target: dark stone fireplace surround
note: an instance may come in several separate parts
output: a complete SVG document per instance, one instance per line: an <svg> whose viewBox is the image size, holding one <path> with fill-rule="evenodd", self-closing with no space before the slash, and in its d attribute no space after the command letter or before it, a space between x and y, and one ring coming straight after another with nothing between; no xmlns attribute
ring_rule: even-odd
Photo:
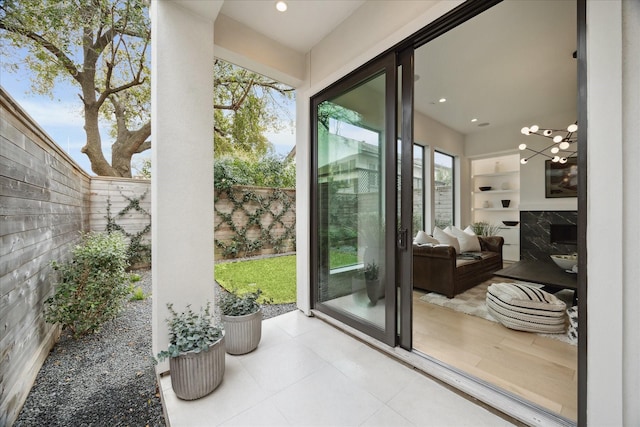
<svg viewBox="0 0 640 427"><path fill-rule="evenodd" d="M554 243L551 242L550 234L551 224L566 225L577 225L577 211L543 211L520 211L520 241L521 259L526 260L535 260L552 262L549 256L552 254L568 254L577 252L577 246L572 244Z"/></svg>

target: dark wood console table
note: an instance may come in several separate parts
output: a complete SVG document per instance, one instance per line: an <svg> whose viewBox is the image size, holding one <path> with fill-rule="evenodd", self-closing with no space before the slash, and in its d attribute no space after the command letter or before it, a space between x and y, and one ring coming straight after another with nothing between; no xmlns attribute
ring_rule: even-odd
<svg viewBox="0 0 640 427"><path fill-rule="evenodd" d="M575 306L577 299L577 274L565 272L552 261L547 262L534 260L521 260L507 267L493 273L496 276L536 283L541 284L552 292L556 292L563 289L569 289L574 290L573 302Z"/></svg>

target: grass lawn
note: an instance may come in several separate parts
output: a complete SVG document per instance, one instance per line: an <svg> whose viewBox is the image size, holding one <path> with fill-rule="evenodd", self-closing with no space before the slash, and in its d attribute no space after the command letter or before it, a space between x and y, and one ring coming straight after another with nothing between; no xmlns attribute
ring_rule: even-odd
<svg viewBox="0 0 640 427"><path fill-rule="evenodd" d="M296 255L283 256L244 261L215 264L215 280L225 289L229 291L234 290L241 294L261 289L263 293L261 297L267 300L272 299L272 304L292 303L296 301Z"/></svg>
<svg viewBox="0 0 640 427"><path fill-rule="evenodd" d="M243 261L219 263L215 265L215 280L225 289L229 291L236 291L241 294L261 289L263 293L260 302L271 299L273 304L279 304L292 303L296 301L296 255L284 256ZM332 269L357 263L357 256L353 254L331 251L330 264Z"/></svg>

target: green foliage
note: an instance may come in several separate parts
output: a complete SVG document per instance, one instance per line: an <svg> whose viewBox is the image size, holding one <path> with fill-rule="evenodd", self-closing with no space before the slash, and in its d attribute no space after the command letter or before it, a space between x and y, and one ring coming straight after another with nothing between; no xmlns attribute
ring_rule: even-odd
<svg viewBox="0 0 640 427"><path fill-rule="evenodd" d="M142 242L143 237L151 231L151 222L147 223L144 228L135 234L127 232L124 228L117 223L116 220L123 217L132 210L134 210L150 218L150 213L140 206L140 202L148 195L146 190L139 198L132 197L128 197L121 193L122 196L130 203L113 217L111 214L111 202L109 197L107 200L107 213L106 217L107 221L106 229L107 233L111 233L115 231L119 232L129 239L129 244L127 250L127 257L130 267L139 264L149 264L151 261L151 246Z"/></svg>
<svg viewBox="0 0 640 427"><path fill-rule="evenodd" d="M178 313L174 310L172 304L166 304L172 316L166 320L169 327L169 344L168 349L162 351L157 354L157 359L160 361L170 357L177 357L182 353L191 352L198 353L206 350L223 337L222 329L216 325L210 310L210 303L208 302L203 311L202 307L199 313L195 313L188 304L185 311Z"/></svg>
<svg viewBox="0 0 640 427"><path fill-rule="evenodd" d="M242 316L254 313L260 309L260 305L257 301L262 293L260 289L255 290L257 291L240 294L235 291L221 292L218 298L218 305L222 313L227 316Z"/></svg>
<svg viewBox="0 0 640 427"><path fill-rule="evenodd" d="M135 287L132 287L130 301L140 301L146 299L148 295L144 293L143 289L139 286Z"/></svg>
<svg viewBox="0 0 640 427"><path fill-rule="evenodd" d="M215 263L215 280L226 290L241 293L251 293L261 289L261 296L258 302L263 303L271 303L280 304L296 302L296 255L287 255L242 261L219 263Z"/></svg>
<svg viewBox="0 0 640 427"><path fill-rule="evenodd" d="M59 323L65 328L69 328L75 337L96 332L103 323L114 318L122 309L130 290L128 277L125 271L127 267L126 242L120 233L105 234L101 233L89 233L83 236L81 243L74 248L71 261L61 264L54 261L52 265L57 272L56 294L45 301L45 320L50 323Z"/></svg>
<svg viewBox="0 0 640 427"><path fill-rule="evenodd" d="M295 164L274 156L268 156L257 161L241 158L237 158L226 156L214 159L214 188L221 190L227 190L234 185L244 185L275 188L295 188L296 175Z"/></svg>
<svg viewBox="0 0 640 427"><path fill-rule="evenodd" d="M215 243L225 257L233 258L242 255L246 256L254 253L265 247L271 247L277 253L282 253L289 246L295 246L295 218L290 218L291 221L285 222L285 217L295 207L295 197L280 189L275 189L264 196L251 189L230 188L217 191L214 209L219 222L215 226L214 231L219 231L222 227L226 227L233 232L231 241L222 241L215 238ZM232 205L231 212L226 212L219 209L220 205L219 200L225 196ZM234 219L234 215L237 211L247 218L246 224L239 224ZM256 231L258 236L254 238L249 237L250 231ZM265 217L270 217L270 222L264 221Z"/></svg>
<svg viewBox="0 0 640 427"><path fill-rule="evenodd" d="M471 227L476 235L481 236L493 236L497 235L501 227L498 225L491 224L485 221L482 221L471 224Z"/></svg>
<svg viewBox="0 0 640 427"><path fill-rule="evenodd" d="M281 119L282 115L289 114L285 104L289 103L293 96L293 89L266 77L218 59L214 64L215 89L214 94L214 118L215 122L214 151L216 156L228 155L257 160L272 152L272 146L263 134L268 131L277 131L286 126Z"/></svg>
<svg viewBox="0 0 640 427"><path fill-rule="evenodd" d="M141 280L142 278L139 274L135 274L135 273L130 275L130 281L133 283L135 283Z"/></svg>
<svg viewBox="0 0 640 427"><path fill-rule="evenodd" d="M131 154L151 148L147 138L150 134L150 74L147 55L150 42L150 25L147 0L3 0L0 12L0 45L3 67L9 71L21 72L24 66L32 72L32 92L52 96L54 87L62 81L77 86L82 102L77 105L84 110L84 127L87 139L83 150L90 158L93 171L100 175L131 176L130 168ZM102 152L99 124L100 117L112 123L110 134L116 141L112 145L111 166Z"/></svg>

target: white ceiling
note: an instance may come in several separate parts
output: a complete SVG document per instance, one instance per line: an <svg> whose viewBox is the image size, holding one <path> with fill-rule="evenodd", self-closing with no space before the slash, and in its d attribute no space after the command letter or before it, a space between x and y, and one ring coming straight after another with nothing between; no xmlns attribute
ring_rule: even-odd
<svg viewBox="0 0 640 427"><path fill-rule="evenodd" d="M306 53L363 4L365 0L287 0L288 8L286 12L280 12L275 9L276 0L225 0L220 13L236 20L280 43L301 53Z"/></svg>
<svg viewBox="0 0 640 427"><path fill-rule="evenodd" d="M416 82L415 106L419 111L464 134L468 134L520 121L527 126L533 118L559 111L576 110L576 60L571 57L576 48L576 0L549 1L535 0L507 0L416 50L415 71L420 77ZM275 0L225 0L219 12L301 53L307 52L363 4L365 0L288 0L288 9L284 14L275 10ZM446 103L436 102L441 97L448 98ZM471 118L478 118L478 123L472 123ZM485 127L478 127L482 123L490 123Z"/></svg>
<svg viewBox="0 0 640 427"><path fill-rule="evenodd" d="M415 51L415 73L420 76L415 85L415 108L427 115L464 134L521 122L517 130L524 126L532 125L535 118L556 112L576 110L577 100L577 60L571 56L576 49L576 1L528 1L517 0L503 2ZM437 102L442 97L448 100L444 103ZM483 123L491 123L484 127L478 127ZM477 118L478 122L472 123L471 118Z"/></svg>

